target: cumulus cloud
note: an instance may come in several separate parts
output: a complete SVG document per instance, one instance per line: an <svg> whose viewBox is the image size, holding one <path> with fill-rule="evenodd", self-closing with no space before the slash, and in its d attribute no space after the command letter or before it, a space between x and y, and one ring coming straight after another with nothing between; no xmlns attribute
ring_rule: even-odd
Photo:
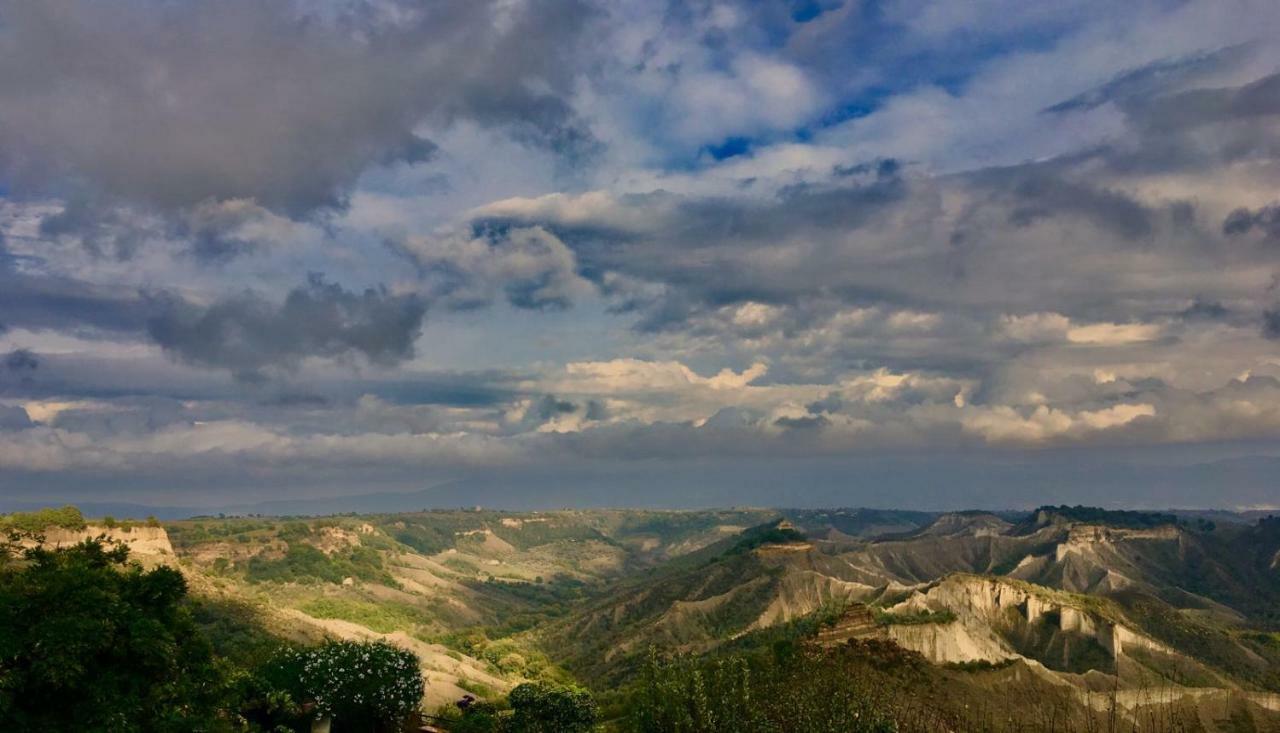
<svg viewBox="0 0 1280 733"><path fill-rule="evenodd" d="M19 430L25 429L34 425L25 409L19 406L0 405L0 431Z"/></svg>
<svg viewBox="0 0 1280 733"><path fill-rule="evenodd" d="M396 246L410 256L419 268L433 297L454 308L467 309L489 304L500 292L510 304L520 308L566 308L579 298L593 294L595 287L580 275L575 253L553 234L540 227L522 227L507 229L482 231L471 237L454 234L437 237L412 236L396 242Z"/></svg>
<svg viewBox="0 0 1280 733"><path fill-rule="evenodd" d="M1265 239L1273 241L1280 240L1280 205L1273 204L1255 210L1243 207L1234 210L1224 219L1222 227L1223 233L1232 236L1237 236L1247 234L1253 231L1259 232Z"/></svg>
<svg viewBox="0 0 1280 733"><path fill-rule="evenodd" d="M25 349L16 349L5 356L3 361L5 369L12 373L28 373L36 371L39 366L39 360L36 355L29 350Z"/></svg>
<svg viewBox="0 0 1280 733"><path fill-rule="evenodd" d="M168 208L194 206L208 199L252 199L274 211L295 214L341 203L362 171L372 164L421 161L433 155L435 145L417 135L416 128L427 116L464 117L495 125L513 125L529 138L565 147L585 138L563 96L568 79L565 62L589 10L570 0L537 8L493 2L444 3L427 7L396 3L374 6L338 3L336 12L321 12L303 3L244 0L178 3L53 0L39 3L5 2L0 10L0 166L11 183L57 191L82 183L98 194Z"/></svg>
<svg viewBox="0 0 1280 733"><path fill-rule="evenodd" d="M1248 0L1162 4L895 3L868 15L856 4L490 2L180 3L53 0L39 5L0 1L0 351L3 394L0 485L22 476L120 476L161 485L278 479L282 483L420 486L428 469L583 467L790 460L805 464L906 451L1027 457L1056 449L1210 451L1236 440L1251 450L1280 435L1277 212L1279 12Z"/></svg>
<svg viewBox="0 0 1280 733"><path fill-rule="evenodd" d="M201 306L172 295L162 296L160 311L147 322L148 335L172 357L194 365L228 369L241 379L260 378L264 370L293 368L308 357L339 358L360 355L375 364L391 365L413 356L414 342L425 315L425 304L414 295L394 295L381 288L352 292L313 274L305 285L291 291L279 305L250 292Z"/></svg>

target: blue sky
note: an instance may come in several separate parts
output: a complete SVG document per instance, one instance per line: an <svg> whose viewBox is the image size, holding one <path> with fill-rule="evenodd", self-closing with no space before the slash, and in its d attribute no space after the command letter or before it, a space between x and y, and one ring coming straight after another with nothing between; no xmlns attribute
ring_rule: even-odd
<svg viewBox="0 0 1280 733"><path fill-rule="evenodd" d="M0 490L8 500L136 501L194 507L466 484L499 505L805 503L924 507L1021 506L1082 500L1152 506L1280 506L1268 459L1280 449L1280 10L1271 2L687 2L298 0L0 2Z"/></svg>

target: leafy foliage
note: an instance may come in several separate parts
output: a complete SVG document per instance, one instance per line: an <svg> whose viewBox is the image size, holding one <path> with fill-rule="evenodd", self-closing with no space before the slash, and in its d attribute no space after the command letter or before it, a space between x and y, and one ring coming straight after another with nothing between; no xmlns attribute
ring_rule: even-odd
<svg viewBox="0 0 1280 733"><path fill-rule="evenodd" d="M887 733L898 730L896 713L902 715L876 673L866 664L869 654L884 651L867 644L830 651L818 649L789 649L783 654L734 655L715 659L678 658L663 660L652 650L638 685L627 704L629 729L637 733L730 733L740 731L802 733L810 731L846 731L850 733Z"/></svg>
<svg viewBox="0 0 1280 733"><path fill-rule="evenodd" d="M315 618L338 619L357 623L380 633L390 633L396 631L410 631L420 626L428 624L432 621L430 614L417 606L394 602L374 602L342 598L317 598L301 605L301 610Z"/></svg>
<svg viewBox="0 0 1280 733"><path fill-rule="evenodd" d="M947 609L937 610L926 609L917 611L905 612L892 612L872 607L872 613L877 624L882 626L899 625L908 625L947 624L954 622L957 618L954 612Z"/></svg>
<svg viewBox="0 0 1280 733"><path fill-rule="evenodd" d="M127 549L89 541L72 547L53 551L38 548L27 550L22 562L7 566L0 574L0 724L6 730L43 731L88 730L115 731L193 731L209 729L224 694L220 669L183 603L187 588L181 573L165 566L148 571L127 559Z"/></svg>
<svg viewBox="0 0 1280 733"><path fill-rule="evenodd" d="M69 505L58 508L46 508L31 512L14 513L0 516L0 531L12 531L24 533L38 533L50 528L57 528L73 530L83 530L87 525L85 519L78 508Z"/></svg>
<svg viewBox="0 0 1280 733"><path fill-rule="evenodd" d="M394 581L384 567L382 558L377 550L363 546L356 546L330 555L311 545L300 541L291 541L283 557L273 559L256 557L249 560L247 574L248 579L255 582L314 582L341 583L347 576L394 586Z"/></svg>
<svg viewBox="0 0 1280 733"><path fill-rule="evenodd" d="M456 712L446 711L449 715L449 730L455 733L588 733L595 730L599 715L599 709L593 695L582 688L538 682L521 684L511 691L506 700L506 711L493 703L468 701L459 704L460 710Z"/></svg>
<svg viewBox="0 0 1280 733"><path fill-rule="evenodd" d="M1099 524L1112 527L1136 529L1146 529L1162 526L1178 524L1178 519L1174 514L1129 510L1111 510L1095 507L1062 505L1060 506L1043 506L1033 512L1032 517L1044 516L1057 517L1068 521L1092 524Z"/></svg>
<svg viewBox="0 0 1280 733"><path fill-rule="evenodd" d="M313 704L315 715L332 717L350 729L396 730L408 716L417 710L425 690L417 656L412 653L384 642L331 641L314 648L285 650L269 666L264 675L278 689L288 692L294 700Z"/></svg>
<svg viewBox="0 0 1280 733"><path fill-rule="evenodd" d="M586 733L594 728L598 715L598 708L590 693L580 688L556 686L543 683L526 683L515 687L507 697L512 709L511 719L506 729L510 733Z"/></svg>
<svg viewBox="0 0 1280 733"><path fill-rule="evenodd" d="M736 554L745 553L767 544L781 544L804 541L807 537L804 533L790 526L783 526L778 523L771 523L749 529L742 533L742 537L733 546L729 552Z"/></svg>

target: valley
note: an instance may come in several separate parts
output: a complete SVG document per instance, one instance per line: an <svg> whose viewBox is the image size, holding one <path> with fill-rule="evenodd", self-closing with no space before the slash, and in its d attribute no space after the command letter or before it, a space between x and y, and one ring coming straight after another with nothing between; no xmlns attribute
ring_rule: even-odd
<svg viewBox="0 0 1280 733"><path fill-rule="evenodd" d="M446 708L465 695L495 700L529 679L587 686L598 696L616 724L627 716L628 693L657 657L675 664L722 664L753 655L795 654L815 669L870 664L868 675L902 675L897 705L910 702L923 730L941 730L961 719L986 730L1278 730L1280 711L1280 518L1200 517L1049 506L1029 513L737 509L716 511L573 510L541 512L459 510L320 517L204 517L134 526L93 524L78 531L50 529L44 541L61 545L98 534L126 545L143 564L177 566L186 577L215 644L233 654L273 640L381 639L416 653L426 678L426 709ZM1057 723L1033 726L1050 709ZM924 692L941 685L945 699Z"/></svg>

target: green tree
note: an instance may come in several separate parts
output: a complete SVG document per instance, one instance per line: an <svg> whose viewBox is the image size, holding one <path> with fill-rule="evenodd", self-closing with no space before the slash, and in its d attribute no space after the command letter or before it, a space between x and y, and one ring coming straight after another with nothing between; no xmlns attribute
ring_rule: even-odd
<svg viewBox="0 0 1280 733"><path fill-rule="evenodd" d="M31 512L0 515L0 530L37 534L53 527L72 530L82 530L88 525L78 508L68 505L60 508L46 508Z"/></svg>
<svg viewBox="0 0 1280 733"><path fill-rule="evenodd" d="M188 587L180 572L164 566L148 571L129 561L127 547L108 547L97 541L88 541L58 550L27 549L19 560L0 566L0 729L30 731L198 731L216 728L223 690L222 675L183 602Z"/></svg>
<svg viewBox="0 0 1280 733"><path fill-rule="evenodd" d="M594 728L598 718L598 709L595 701L589 692L579 688L558 686L540 682L522 684L513 689L507 699L513 711L507 729L511 733L586 733Z"/></svg>

